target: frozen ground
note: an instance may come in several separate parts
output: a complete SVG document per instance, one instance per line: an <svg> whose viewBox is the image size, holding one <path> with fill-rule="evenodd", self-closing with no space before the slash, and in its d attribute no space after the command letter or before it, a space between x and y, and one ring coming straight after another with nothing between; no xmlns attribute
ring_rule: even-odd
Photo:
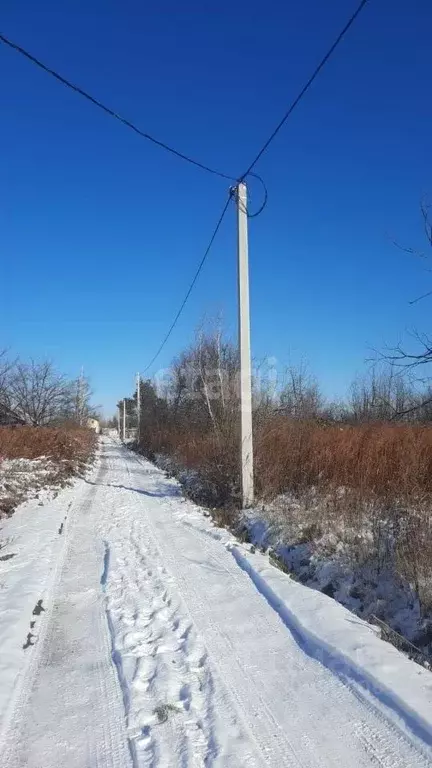
<svg viewBox="0 0 432 768"><path fill-rule="evenodd" d="M422 610L415 589L399 574L392 540L391 521L381 520L381 559L377 558L377 545L373 540L372 519L358 517L350 523L327 514L325 498L305 494L304 498L296 498L287 494L262 507L245 511L242 520L251 542L258 547L272 552L293 576L303 584L322 591L347 607L357 615L381 627L383 634L400 649L428 668L432 667L432 613L427 603Z"/></svg>
<svg viewBox="0 0 432 768"><path fill-rule="evenodd" d="M55 493L58 486L67 483L67 474L64 469L63 462L55 462L47 457L32 459L19 458L15 459L4 459L0 458L0 518L10 515L18 505L27 499L37 498L42 503Z"/></svg>
<svg viewBox="0 0 432 768"><path fill-rule="evenodd" d="M110 438L105 440L100 461L87 481L80 480L42 508L26 504L1 528L2 554L14 556L0 562L0 714L1 718L0 761L2 768L176 767L196 766L322 768L432 768L432 675L379 639L374 629L331 599L296 582L269 564L268 557L236 542L227 531L216 528L200 508L183 498L178 484Z"/></svg>

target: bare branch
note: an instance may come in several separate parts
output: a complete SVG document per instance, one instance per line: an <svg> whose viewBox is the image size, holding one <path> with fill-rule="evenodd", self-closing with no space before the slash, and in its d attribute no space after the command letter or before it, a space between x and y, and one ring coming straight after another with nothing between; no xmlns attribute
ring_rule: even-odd
<svg viewBox="0 0 432 768"><path fill-rule="evenodd" d="M427 200L423 200L421 204L421 211L423 219L424 225L424 229L426 237L430 245L432 246L432 223L430 220L430 216L429 212L430 212L432 206L425 201Z"/></svg>
<svg viewBox="0 0 432 768"><path fill-rule="evenodd" d="M432 295L432 290L429 291L408 302L411 306L412 305Z"/></svg>

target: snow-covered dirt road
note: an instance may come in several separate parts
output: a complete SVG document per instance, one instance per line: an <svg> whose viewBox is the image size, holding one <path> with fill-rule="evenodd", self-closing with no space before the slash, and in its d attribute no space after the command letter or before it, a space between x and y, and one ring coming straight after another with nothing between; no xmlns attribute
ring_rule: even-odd
<svg viewBox="0 0 432 768"><path fill-rule="evenodd" d="M33 552L26 536L26 510L20 511L1 530L0 537L13 541L17 556L0 564L0 643L4 642L0 669L0 714L2 718L0 757L1 768L106 768L178 767L283 768L432 768L432 676L376 637L375 631L326 597L300 586L268 564L268 557L250 551L212 523L199 508L183 498L178 484L111 438L103 438L101 459L89 479L41 509L44 545L37 538L37 523L32 519ZM34 619L34 644L25 649L24 623ZM38 594L45 610L32 615L29 609ZM53 538L63 521L59 542Z"/></svg>

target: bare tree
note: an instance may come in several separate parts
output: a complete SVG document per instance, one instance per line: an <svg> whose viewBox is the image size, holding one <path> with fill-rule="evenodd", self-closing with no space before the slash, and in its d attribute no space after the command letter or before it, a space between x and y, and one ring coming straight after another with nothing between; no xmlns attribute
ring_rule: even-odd
<svg viewBox="0 0 432 768"><path fill-rule="evenodd" d="M195 357L198 364L198 378L197 382L211 422L215 431L219 430L212 404L214 391L214 379L217 375L218 394L222 400L220 404L223 411L224 405L224 395L222 383L221 370L219 336L207 340L201 332L197 340L197 345ZM211 368L212 362L216 367Z"/></svg>
<svg viewBox="0 0 432 768"><path fill-rule="evenodd" d="M286 380L280 395L280 410L291 418L309 420L319 417L323 405L323 401L316 378L309 372L305 363L301 363L298 367L291 366L286 371Z"/></svg>
<svg viewBox="0 0 432 768"><path fill-rule="evenodd" d="M68 384L64 376L57 373L50 361L39 363L32 360L28 363L17 362L11 373L8 384L8 400L11 411L29 425L36 426L43 426L53 423L64 412L68 394Z"/></svg>
<svg viewBox="0 0 432 768"><path fill-rule="evenodd" d="M424 197L420 204L420 210L423 223L424 235L425 235L428 246L432 247L432 227L431 214L432 206ZM413 248L404 246L395 240L393 240L394 244L401 250L409 254L419 258L427 262L432 258L430 253ZM411 300L409 303L414 304L423 299L432 295L432 290L428 290L428 291ZM429 266L424 268L429 274L432 270Z"/></svg>
<svg viewBox="0 0 432 768"><path fill-rule="evenodd" d="M98 417L98 407L92 405L91 400L93 393L89 378L81 374L79 377L67 383L65 387L65 393L64 410L62 417L66 420L71 421L80 426L86 426L88 419L94 417Z"/></svg>
<svg viewBox="0 0 432 768"><path fill-rule="evenodd" d="M0 395L5 389L7 377L10 370L12 364L10 362L7 357L7 350L1 350L0 353Z"/></svg>
<svg viewBox="0 0 432 768"><path fill-rule="evenodd" d="M419 350L413 351L409 351L399 345L392 349L386 354L383 357L396 365L414 368L428 364L432 361L432 340L424 333L415 332L413 335ZM432 222L431 217L432 205L424 199L420 203L420 208L423 224L424 233L428 247L432 248ZM398 247L405 252L415 256L427 262L432 259L432 252L419 251L413 248L401 246L399 243L395 242ZM409 303L414 304L432 295L432 289L411 300ZM425 270L432 273L432 268L428 266Z"/></svg>
<svg viewBox="0 0 432 768"><path fill-rule="evenodd" d="M195 342L174 361L170 371L169 400L177 421L203 429L210 425L212 430L219 433L232 423L236 413L238 400L238 352L230 342L223 339L220 328L209 332L199 331L196 336Z"/></svg>
<svg viewBox="0 0 432 768"><path fill-rule="evenodd" d="M427 391L413 398L413 402L403 407L397 406L392 418L402 418L421 411L424 417L430 410L432 403L432 397L429 385L430 377L427 366L432 362L432 341L427 334L416 331L412 335L415 345L414 349L409 349L401 344L386 350L385 354L380 354L379 358L391 364L394 369L401 369L409 374L419 384L426 386ZM428 248L432 247L432 222L431 217L432 205L423 199L420 206L424 232ZM420 251L410 247L405 247L394 241L396 246L405 252L415 256L427 262L432 258L432 252ZM414 304L432 295L432 288L408 302ZM432 269L428 266L425 270L430 273Z"/></svg>
<svg viewBox="0 0 432 768"><path fill-rule="evenodd" d="M381 357L388 361L395 366L404 368L410 370L418 369L419 374L422 368L432 362L432 340L425 334L415 331L412 336L418 349L409 351L400 344L393 348L388 350L386 354Z"/></svg>
<svg viewBox="0 0 432 768"><path fill-rule="evenodd" d="M255 424L258 425L274 414L278 408L280 395L280 384L277 373L274 358L265 358L262 360L253 360L252 392L253 414Z"/></svg>
<svg viewBox="0 0 432 768"><path fill-rule="evenodd" d="M414 387L411 381L404 376L402 371L398 371L394 365L384 363L384 367L379 368L376 366L366 375L355 379L351 386L348 416L349 420L359 423L390 421L404 418L417 401Z"/></svg>
<svg viewBox="0 0 432 768"><path fill-rule="evenodd" d="M11 408L9 388L11 372L14 364L9 360L6 349L5 350L0 351L0 423L3 421L7 421L11 415Z"/></svg>

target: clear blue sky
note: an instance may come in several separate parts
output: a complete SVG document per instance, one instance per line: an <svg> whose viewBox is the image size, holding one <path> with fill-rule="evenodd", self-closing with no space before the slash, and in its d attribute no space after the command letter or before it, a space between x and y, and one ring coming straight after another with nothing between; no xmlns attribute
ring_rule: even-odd
<svg viewBox="0 0 432 768"><path fill-rule="evenodd" d="M430 299L411 307L408 301L432 286L432 276L423 270L422 263L394 248L389 236L415 247L424 247L419 207L421 195L432 192L431 157L432 102L430 96L432 4L427 0L371 0L337 52L256 168L268 186L268 206L250 226L253 355L308 360L329 396L340 395L373 348L398 341L408 327L430 328ZM2 167L0 177L1 282L0 343L25 356L49 357L71 375L83 365L93 382L96 400L110 413L117 399L132 390L134 373L149 362L183 297L224 202L228 183L181 162L131 132L0 44L0 75ZM117 1L2 0L2 32L150 133L207 163L238 176L243 171L357 4L348 0L200 2L124 3ZM165 366L190 339L202 316L223 312L229 329L236 330L235 217L231 210L183 316L153 371ZM255 201L260 189L251 188Z"/></svg>

